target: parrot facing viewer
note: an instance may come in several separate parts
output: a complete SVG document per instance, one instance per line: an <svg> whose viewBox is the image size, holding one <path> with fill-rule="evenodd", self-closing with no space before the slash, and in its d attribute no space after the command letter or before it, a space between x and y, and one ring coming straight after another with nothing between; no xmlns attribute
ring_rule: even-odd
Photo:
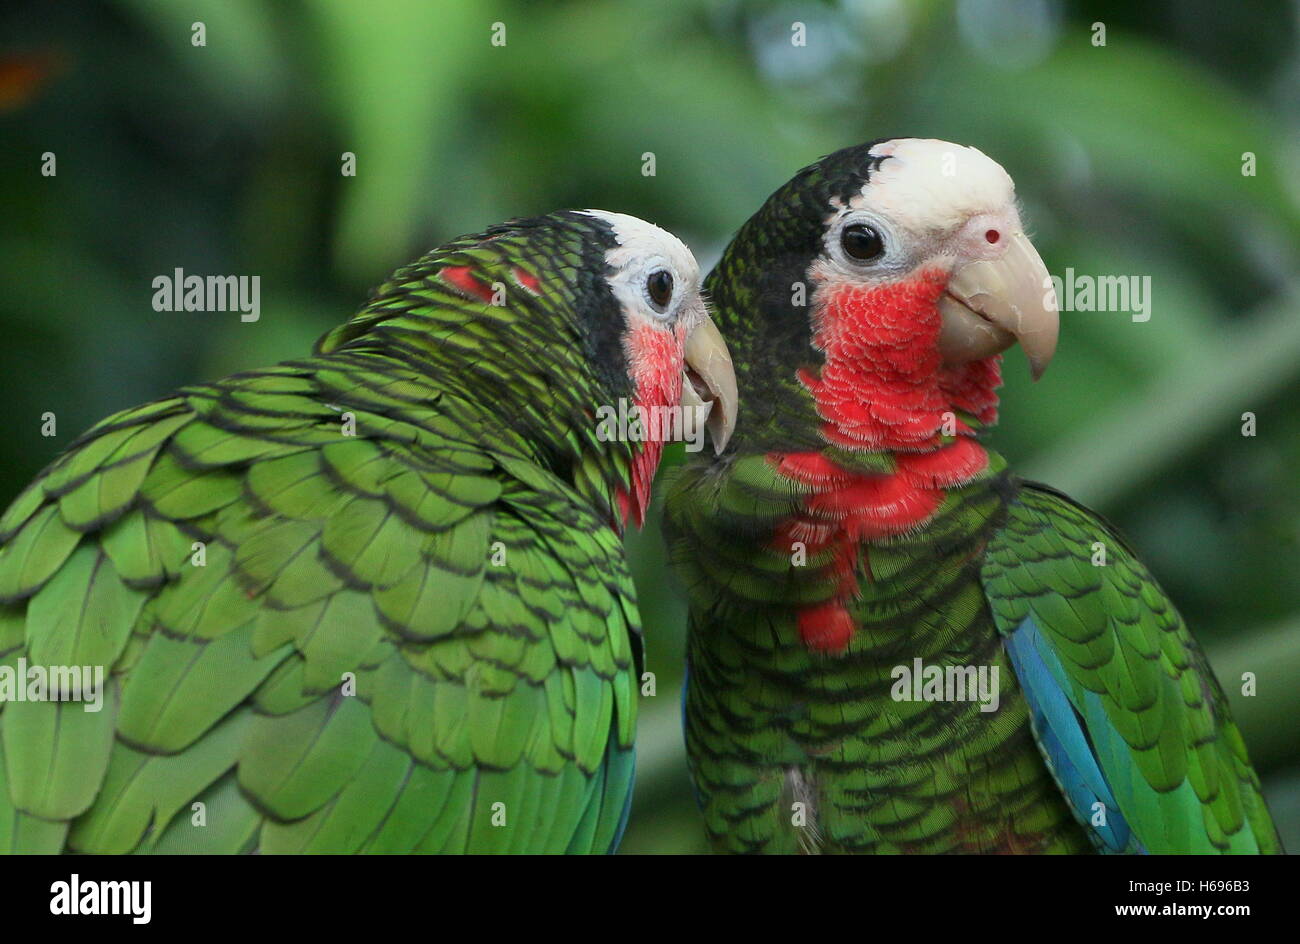
<svg viewBox="0 0 1300 944"><path fill-rule="evenodd" d="M894 139L844 149L797 173L742 226L705 283L715 317L735 356L741 412L729 449L716 458L696 458L669 486L665 509L670 555L691 596L684 726L692 775L713 846L730 852L1278 852L1279 842L1240 735L1206 660L1171 603L1123 539L1101 518L1054 489L1016 478L981 436L996 421L1001 351L1019 341L1036 379L1054 354L1058 327L1053 283L1024 232L1009 174L978 150L936 140ZM970 697L991 678L993 699Z"/></svg>
<svg viewBox="0 0 1300 944"><path fill-rule="evenodd" d="M620 536L625 522L642 520L663 442L603 441L594 412L623 398L646 408L713 399L708 424L716 443L724 443L734 418L735 387L726 350L700 299L698 264L677 238L635 217L574 211L506 223L447 244L394 274L352 320L324 335L310 357L181 389L174 396L111 416L78 439L23 492L0 520L0 666L96 666L105 670L101 711L58 697L0 702L0 850L47 852L605 852L617 845L630 800L640 649L638 613Z"/></svg>

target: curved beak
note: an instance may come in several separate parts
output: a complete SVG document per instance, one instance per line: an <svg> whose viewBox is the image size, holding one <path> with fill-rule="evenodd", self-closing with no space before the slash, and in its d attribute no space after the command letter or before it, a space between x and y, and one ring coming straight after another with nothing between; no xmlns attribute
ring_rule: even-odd
<svg viewBox="0 0 1300 944"><path fill-rule="evenodd" d="M707 417L705 425L713 441L715 454L722 454L735 428L738 402L737 384L729 351L720 333L706 313L688 335L685 344L685 369L683 378L681 404L683 409L692 408L703 411Z"/></svg>
<svg viewBox="0 0 1300 944"><path fill-rule="evenodd" d="M1055 351L1059 329L1058 304L1053 285L1044 263L1025 235L1019 231L1011 236L1003 255L996 259L971 261L955 269L938 306L942 321L939 348L946 364L955 365L991 356L1018 342L1028 357L1033 378L1037 380L1045 370Z"/></svg>

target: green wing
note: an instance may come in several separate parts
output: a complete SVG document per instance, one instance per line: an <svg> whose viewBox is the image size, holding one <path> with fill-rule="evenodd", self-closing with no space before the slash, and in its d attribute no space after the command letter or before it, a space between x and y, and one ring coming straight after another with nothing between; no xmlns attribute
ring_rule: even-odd
<svg viewBox="0 0 1300 944"><path fill-rule="evenodd" d="M1277 852L1281 849L1238 729L1229 716L1227 702L1204 657L1168 598L1121 538L1093 513L1043 486L1022 484L1003 528L990 540L981 576L994 617L1031 708L1036 739L1063 793L1098 847L1106 851L1164 853Z"/></svg>
<svg viewBox="0 0 1300 944"><path fill-rule="evenodd" d="M0 704L0 851L278 852L607 851L617 839L631 787L638 629L633 592L620 541L561 481L532 462L518 444L469 435L468 407L399 365L354 353L245 374L111 417L79 440L20 495L0 521L0 666L104 666L103 710L74 701L36 700Z"/></svg>

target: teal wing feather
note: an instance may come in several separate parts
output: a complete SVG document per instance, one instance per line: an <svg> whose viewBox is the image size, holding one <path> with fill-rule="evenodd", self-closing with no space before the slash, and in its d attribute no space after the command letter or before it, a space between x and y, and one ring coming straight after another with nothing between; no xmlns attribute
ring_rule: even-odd
<svg viewBox="0 0 1300 944"><path fill-rule="evenodd" d="M1124 541L1101 518L1051 489L1023 482L1009 507L1007 523L989 540L981 577L994 617L1030 706L1039 748L1081 823L1102 851L1165 853L1278 853L1281 847L1239 731L1231 719L1225 697L1203 655L1173 605Z"/></svg>

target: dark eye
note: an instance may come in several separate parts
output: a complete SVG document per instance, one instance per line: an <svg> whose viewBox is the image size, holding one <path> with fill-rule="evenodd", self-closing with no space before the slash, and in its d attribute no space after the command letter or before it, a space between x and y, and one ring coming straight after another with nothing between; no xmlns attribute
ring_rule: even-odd
<svg viewBox="0 0 1300 944"><path fill-rule="evenodd" d="M672 297L674 282L672 275L667 270L657 270L648 277L646 284L647 294L653 306L661 312L665 311Z"/></svg>
<svg viewBox="0 0 1300 944"><path fill-rule="evenodd" d="M860 261L872 261L884 253L884 242L879 232L873 227L863 224L852 224L843 230L841 236L841 243L844 251L850 258Z"/></svg>

